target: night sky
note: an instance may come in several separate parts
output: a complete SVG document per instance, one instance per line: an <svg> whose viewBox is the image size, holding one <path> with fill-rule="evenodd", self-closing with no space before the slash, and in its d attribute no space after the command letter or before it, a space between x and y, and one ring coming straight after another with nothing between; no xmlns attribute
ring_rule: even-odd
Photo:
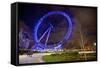
<svg viewBox="0 0 100 68"><path fill-rule="evenodd" d="M63 47L70 47L68 48L73 47L71 48L75 47L78 48L79 46L81 41L80 40L80 31L83 37L84 43L84 44L91 43L92 43L96 42L97 30L97 8L93 7L88 7L66 6L61 6L49 5L45 5L29 4L19 4L18 7L18 13L19 17L18 15L20 29L19 30L22 28L23 30L24 28L24 31L28 32L30 37L29 38L33 40L33 44L34 44L34 40L32 35L33 33L34 28L40 18L44 15L51 11L62 11L68 14L71 18L73 22L72 21L73 27L72 33L68 41L66 41L63 45ZM48 25L48 21L53 24L53 26L56 28L51 31L51 35L49 39L48 44L51 44L56 43L63 39L63 37L65 34L68 28L68 24L66 24L66 22L65 18L59 15L53 15L55 16L47 17L49 18L44 21L45 24L40 26L41 28L39 30L39 34L38 32L39 37L41 36L48 26L45 25ZM40 42L44 43L45 39L45 38Z"/></svg>

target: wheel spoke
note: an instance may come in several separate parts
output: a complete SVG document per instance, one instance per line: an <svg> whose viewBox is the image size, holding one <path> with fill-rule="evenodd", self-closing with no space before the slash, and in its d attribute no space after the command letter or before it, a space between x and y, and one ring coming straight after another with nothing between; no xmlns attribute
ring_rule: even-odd
<svg viewBox="0 0 100 68"><path fill-rule="evenodd" d="M48 40L48 39L50 35L51 29L50 27L46 40L45 45L46 47Z"/></svg>
<svg viewBox="0 0 100 68"><path fill-rule="evenodd" d="M43 38L50 28L48 28L43 34L40 38L39 41L40 42L42 38Z"/></svg>

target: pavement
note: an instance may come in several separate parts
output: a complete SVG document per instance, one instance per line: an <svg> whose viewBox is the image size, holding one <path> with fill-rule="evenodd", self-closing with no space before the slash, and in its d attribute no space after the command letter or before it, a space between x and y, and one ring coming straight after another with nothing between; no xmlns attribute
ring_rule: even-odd
<svg viewBox="0 0 100 68"><path fill-rule="evenodd" d="M26 55L19 55L19 64L34 63L41 63L46 62L42 60L42 57L45 55L50 55L52 53L37 53L30 56Z"/></svg>

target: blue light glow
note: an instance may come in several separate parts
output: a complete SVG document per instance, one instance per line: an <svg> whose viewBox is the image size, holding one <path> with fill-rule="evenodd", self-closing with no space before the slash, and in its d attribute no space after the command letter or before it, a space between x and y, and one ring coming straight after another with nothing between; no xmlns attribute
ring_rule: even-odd
<svg viewBox="0 0 100 68"><path fill-rule="evenodd" d="M62 45L65 39L67 41L69 38L71 34L72 31L72 20L71 20L71 17L67 14L65 12L62 12L62 11L53 11L46 14L44 16L40 18L40 19L35 27L35 29L34 29L34 39L37 47L40 47L44 49L46 48L45 44L43 44L40 42L41 38L39 40L37 35L38 29L39 28L40 24L43 24L43 20L45 20L49 16L56 14L64 16L66 18L66 23L68 23L68 30L67 33L65 34L64 39L57 44L55 44L58 45L58 46L55 47L53 45L50 46L50 48L61 48ZM49 34L50 34L50 31L49 31ZM67 21L69 21L67 22ZM48 43L46 42L46 43ZM52 25L52 24L51 24ZM52 26L53 27L53 26ZM47 30L48 31L48 30ZM43 37L43 36L42 36ZM48 39L47 39L48 40ZM59 45L60 44L60 45Z"/></svg>

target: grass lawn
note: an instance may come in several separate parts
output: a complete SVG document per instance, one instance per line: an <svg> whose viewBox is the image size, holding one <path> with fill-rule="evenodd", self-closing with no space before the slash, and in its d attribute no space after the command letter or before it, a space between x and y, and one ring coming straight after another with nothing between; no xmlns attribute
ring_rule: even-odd
<svg viewBox="0 0 100 68"><path fill-rule="evenodd" d="M47 55L43 56L43 60L47 62L57 62L70 61L84 61L84 59L83 55L79 55L78 52L65 52L61 53L57 53L49 55ZM96 55L94 54L87 54L87 60L96 60Z"/></svg>

